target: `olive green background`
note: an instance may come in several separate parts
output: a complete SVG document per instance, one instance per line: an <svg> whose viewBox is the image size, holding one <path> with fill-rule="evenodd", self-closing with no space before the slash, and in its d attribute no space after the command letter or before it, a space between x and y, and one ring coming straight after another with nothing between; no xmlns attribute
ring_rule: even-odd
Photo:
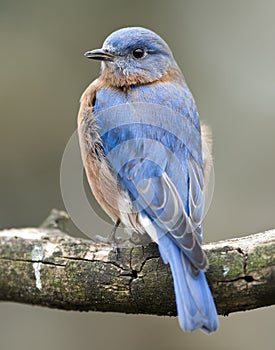
<svg viewBox="0 0 275 350"><path fill-rule="evenodd" d="M215 191L211 207L204 222L205 240L211 241L244 235L275 227L275 162L274 158L275 144L274 134L275 124L275 2L266 0L182 0L170 1L82 0L76 1L0 0L0 41L1 45L0 68L1 121L0 228L10 227L35 226L42 222L52 207L64 208L60 192L59 179L60 162L66 143L75 129L79 98L83 90L98 74L100 64L84 59L83 52L100 46L106 36L117 28L135 25L145 26L159 33L169 44L195 97L201 118L211 126L214 135ZM275 338L274 333L275 311L274 307L220 317L220 329L215 335L207 336L200 332L186 334L181 331L175 318L116 314L65 312L2 302L0 308L0 350L51 349L168 349L247 349L272 348ZM111 230L109 224L95 216L93 229L99 232Z"/></svg>

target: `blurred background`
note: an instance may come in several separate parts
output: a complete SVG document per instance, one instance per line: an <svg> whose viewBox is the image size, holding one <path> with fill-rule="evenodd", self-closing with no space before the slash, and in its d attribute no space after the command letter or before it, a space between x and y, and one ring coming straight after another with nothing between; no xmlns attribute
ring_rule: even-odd
<svg viewBox="0 0 275 350"><path fill-rule="evenodd" d="M37 0L0 0L0 28L1 58L0 71L1 121L0 228L31 226L37 226L44 220L51 208L64 208L60 191L59 178L60 163L65 146L75 129L79 97L87 85L98 75L99 65L84 58L83 53L90 49L100 47L106 36L119 27L138 25L147 27L157 32L168 42L195 97L202 120L211 126L214 138L215 190L212 204L204 223L205 241L211 241L246 235L275 227L275 163L274 159L275 145L274 131L275 127L275 3L271 0L177 0L164 2L153 0L126 1L94 0ZM175 318L134 315L66 312L17 304L0 303L0 350L31 349L134 349L195 349L203 346L204 350L241 348L253 350L262 347L271 348L274 343L275 307L270 307L220 318L220 329L215 335L207 336L200 332L186 334L181 331ZM111 230L109 224L94 216L94 227L99 232Z"/></svg>

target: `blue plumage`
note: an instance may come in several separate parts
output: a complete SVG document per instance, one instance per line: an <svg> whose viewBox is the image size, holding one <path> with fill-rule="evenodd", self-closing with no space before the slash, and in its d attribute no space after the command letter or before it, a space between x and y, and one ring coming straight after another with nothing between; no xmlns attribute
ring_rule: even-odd
<svg viewBox="0 0 275 350"><path fill-rule="evenodd" d="M186 331L192 331L198 329L200 329L209 334L218 328L218 321L215 306L212 295L209 289L204 272L201 270L198 276L194 276L189 267L189 263L186 257L182 253L177 245L172 242L167 235L163 235L159 241L159 249L164 262L169 263L172 272L174 283L174 287L176 299L179 322L182 328Z"/></svg>
<svg viewBox="0 0 275 350"><path fill-rule="evenodd" d="M82 148L82 154L89 181L96 197L102 206L111 217L118 218L126 225L129 218L134 230L138 227L146 232L158 243L161 256L165 263L169 263L172 272L180 326L187 331L200 329L207 333L215 331L218 326L217 311L204 274L208 264L207 258L201 247L202 233L202 222L205 194L204 174L206 166L205 156L202 151L201 132L198 114L194 100L175 61L167 44L153 32L142 28L126 28L116 32L106 39L102 49L86 53L87 57L103 60L101 77L91 85L83 95L79 118L79 132ZM98 183L104 183L106 177L118 185L118 191L109 194L117 204L117 208L111 206L102 189ZM101 182L93 175L100 168L104 177ZM122 201L126 198L129 203L126 212L122 207ZM133 212L138 213L133 220Z"/></svg>

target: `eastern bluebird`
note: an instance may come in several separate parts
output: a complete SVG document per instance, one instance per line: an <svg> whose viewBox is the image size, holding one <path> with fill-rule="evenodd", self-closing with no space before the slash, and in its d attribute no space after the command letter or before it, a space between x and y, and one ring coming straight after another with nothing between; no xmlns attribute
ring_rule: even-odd
<svg viewBox="0 0 275 350"><path fill-rule="evenodd" d="M82 158L91 189L98 202L114 222L120 222L140 233L146 233L157 243L163 261L170 264L173 280L179 323L184 330L189 331L200 329L207 333L215 331L218 327L217 311L204 272L208 265L208 259L201 247L202 237L202 220L205 196L205 188L212 165L211 142L206 127L200 127L199 117L193 97L176 62L168 46L163 39L150 30L138 27L131 27L115 31L105 41L102 48L86 52L85 57L102 61L100 77L90 84L82 96L78 120L78 128Z"/></svg>

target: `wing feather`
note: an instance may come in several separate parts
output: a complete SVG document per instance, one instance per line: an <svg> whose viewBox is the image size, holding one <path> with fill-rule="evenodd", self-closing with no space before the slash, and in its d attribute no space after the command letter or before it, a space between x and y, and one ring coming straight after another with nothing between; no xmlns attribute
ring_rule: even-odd
<svg viewBox="0 0 275 350"><path fill-rule="evenodd" d="M147 103L125 103L102 111L96 116L101 130L102 142L106 156L110 164L117 174L120 185L128 191L137 210L152 221L155 226L161 229L156 231L168 235L181 249L193 266L195 271L207 268L207 258L201 247L202 233L201 226L203 215L205 197L204 186L204 175L200 135L200 130L193 124L191 119L163 106ZM129 114L131 118L129 123Z"/></svg>

